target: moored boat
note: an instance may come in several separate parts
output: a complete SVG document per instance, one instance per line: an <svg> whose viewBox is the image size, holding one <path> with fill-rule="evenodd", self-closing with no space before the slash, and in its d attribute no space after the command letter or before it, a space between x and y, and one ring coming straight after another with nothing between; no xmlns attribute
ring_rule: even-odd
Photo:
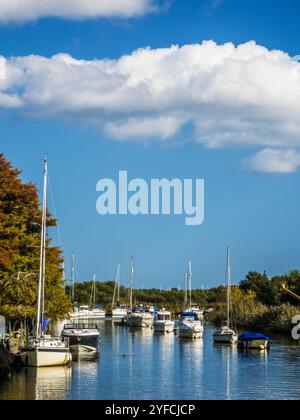
<svg viewBox="0 0 300 420"><path fill-rule="evenodd" d="M76 324L66 324L62 333L62 337L68 340L71 352L76 354L85 353L97 353L99 344L100 332L98 326L94 324L82 323Z"/></svg>
<svg viewBox="0 0 300 420"><path fill-rule="evenodd" d="M60 339L45 335L45 336L29 341L26 347L22 349L22 352L20 356L22 364L26 366L33 367L40 367L63 366L69 364L72 360L72 358L67 341L63 341Z"/></svg>
<svg viewBox="0 0 300 420"><path fill-rule="evenodd" d="M157 312L156 315L154 322L154 330L155 332L166 333L171 333L174 331L175 323L172 319L172 315L170 311L166 311L165 309L161 309L163 310Z"/></svg>
<svg viewBox="0 0 300 420"><path fill-rule="evenodd" d="M151 328L153 327L154 319L154 315L150 312L148 307L145 307L141 305L142 306L135 307L132 312L128 315L128 323L129 327L138 328Z"/></svg>
<svg viewBox="0 0 300 420"><path fill-rule="evenodd" d="M232 320L232 316L231 285L231 267L230 250L231 249L227 248L227 268L226 272L227 292L227 320L225 325L215 331L213 335L213 339L215 343L219 343L236 344L238 340L238 334L231 328Z"/></svg>
<svg viewBox="0 0 300 420"><path fill-rule="evenodd" d="M270 338L265 335L261 333L256 333L246 332L244 333L238 337L238 344L239 348L246 350L258 350L265 351L269 349L270 345Z"/></svg>
<svg viewBox="0 0 300 420"><path fill-rule="evenodd" d="M44 159L44 178L43 197L42 214L41 233L40 256L40 263L38 289L37 311L36 318L36 325L35 338L29 341L26 347L21 350L20 356L22 364L33 367L41 367L60 366L65 365L72 361L72 357L67 342L52 337L44 334L48 325L48 321L46 320L45 305L46 268L46 232L47 210L47 158Z"/></svg>
<svg viewBox="0 0 300 420"><path fill-rule="evenodd" d="M112 309L110 315L114 318L126 318L128 314L127 306L125 305L120 303L120 297L121 277L121 267L119 262L117 269L115 284L112 303Z"/></svg>
<svg viewBox="0 0 300 420"><path fill-rule="evenodd" d="M203 337L204 328L201 320L199 320L198 315L194 312L182 312L180 315L179 328L178 326L179 338L199 339Z"/></svg>

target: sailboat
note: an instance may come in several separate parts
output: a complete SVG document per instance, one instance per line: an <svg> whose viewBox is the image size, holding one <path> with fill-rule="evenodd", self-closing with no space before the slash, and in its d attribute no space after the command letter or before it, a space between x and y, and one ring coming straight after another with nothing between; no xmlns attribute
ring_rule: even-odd
<svg viewBox="0 0 300 420"><path fill-rule="evenodd" d="M112 307L112 317L115 318L126 318L128 313L126 305L121 305L120 302L120 286L121 280L120 282L121 272L121 268L120 264L118 264L116 276L114 292L113 296ZM117 294L117 301L115 305L116 296Z"/></svg>
<svg viewBox="0 0 300 420"><path fill-rule="evenodd" d="M47 159L45 156L44 163L44 178L41 233L40 256L39 282L38 285L38 296L36 320L36 325L35 338L30 340L26 348L22 349L21 358L22 363L26 366L37 367L62 366L67 364L73 360L67 342L45 335L45 332L48 325L45 313L45 289L46 267L46 232L47 210Z"/></svg>
<svg viewBox="0 0 300 420"><path fill-rule="evenodd" d="M96 286L96 274L94 274L90 299L91 318L95 319L100 318L105 318L106 314L105 315L105 311L101 306L97 305L96 304L96 295L97 291Z"/></svg>
<svg viewBox="0 0 300 420"><path fill-rule="evenodd" d="M133 284L134 266L133 257L131 257L131 261L130 282L130 313L128 317L128 323L129 327L140 328L153 328L154 316L148 307L142 305L133 307Z"/></svg>
<svg viewBox="0 0 300 420"><path fill-rule="evenodd" d="M213 337L215 343L221 343L236 344L238 340L238 335L231 327L231 265L230 250L231 249L227 248L227 268L226 272L227 290L227 320L225 325L218 329L214 332Z"/></svg>
<svg viewBox="0 0 300 420"><path fill-rule="evenodd" d="M179 327L179 338L186 338L199 339L203 337L204 328L203 326L203 322L199 319L198 314L191 309L192 303L192 264L190 260L188 266L188 271L185 275L185 309L186 307L188 298L187 294L189 289L189 307L182 312L181 312L180 316Z"/></svg>

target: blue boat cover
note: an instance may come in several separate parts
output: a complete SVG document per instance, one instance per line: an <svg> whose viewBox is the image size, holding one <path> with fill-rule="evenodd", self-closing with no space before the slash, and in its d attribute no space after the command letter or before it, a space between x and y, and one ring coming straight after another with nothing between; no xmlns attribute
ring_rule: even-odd
<svg viewBox="0 0 300 420"><path fill-rule="evenodd" d="M239 341L246 342L248 341L261 340L269 341L271 339L265 335L261 333L257 333L245 332L239 337Z"/></svg>
<svg viewBox="0 0 300 420"><path fill-rule="evenodd" d="M192 316L195 320L199 320L197 313L193 312L181 312L180 315L182 317L188 317L192 318Z"/></svg>

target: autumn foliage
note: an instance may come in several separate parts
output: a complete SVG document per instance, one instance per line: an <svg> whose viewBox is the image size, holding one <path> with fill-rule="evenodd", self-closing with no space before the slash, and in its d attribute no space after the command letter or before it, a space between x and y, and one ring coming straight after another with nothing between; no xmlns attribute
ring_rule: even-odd
<svg viewBox="0 0 300 420"><path fill-rule="evenodd" d="M39 205L39 198L37 188L31 183L25 185L20 178L20 171L14 168L4 155L0 153L0 313L14 321L34 317L36 309L39 263L41 220L41 211ZM47 316L53 319L63 318L70 308L69 299L65 293L65 289L62 279L62 257L60 249L51 245L51 241L48 236L46 255L46 306ZM47 227L55 226L56 222L48 213Z"/></svg>

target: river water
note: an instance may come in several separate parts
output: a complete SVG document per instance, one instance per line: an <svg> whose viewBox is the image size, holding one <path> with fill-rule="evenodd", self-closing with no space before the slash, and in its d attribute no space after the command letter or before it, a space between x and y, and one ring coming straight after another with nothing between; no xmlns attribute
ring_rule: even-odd
<svg viewBox="0 0 300 420"><path fill-rule="evenodd" d="M83 360L75 362L69 367L45 368L23 368L12 373L10 379L0 379L0 400L10 399L35 400L72 400L76 399L125 400L159 400L244 399L300 399L300 344L279 337L271 337L273 342L269 353L244 353L235 348L214 344L212 340L213 329L207 325L203 340L195 341L180 341L173 335L156 335L151 330L131 331L126 328L113 326L111 322L104 321L100 324L101 330L101 340L99 360Z"/></svg>

